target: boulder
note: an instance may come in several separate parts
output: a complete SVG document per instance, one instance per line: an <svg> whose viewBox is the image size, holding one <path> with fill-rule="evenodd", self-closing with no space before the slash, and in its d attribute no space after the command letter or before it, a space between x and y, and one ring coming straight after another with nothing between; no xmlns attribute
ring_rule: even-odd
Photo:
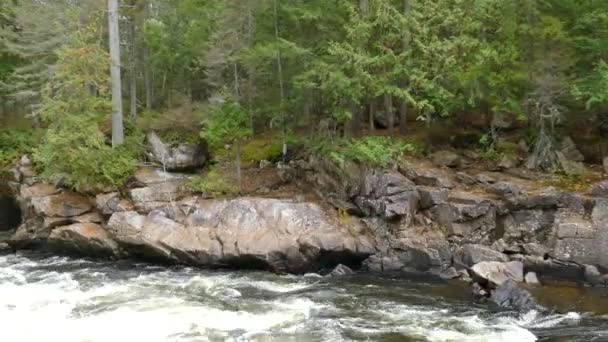
<svg viewBox="0 0 608 342"><path fill-rule="evenodd" d="M367 216L380 216L388 220L399 219L404 219L409 222L418 209L420 196L414 183L396 170L370 170L364 176L359 194L355 199L355 202L361 211Z"/></svg>
<svg viewBox="0 0 608 342"><path fill-rule="evenodd" d="M519 161L516 156L508 155L504 155L500 160L498 164L498 167L502 169L511 169L516 167L519 165Z"/></svg>
<svg viewBox="0 0 608 342"><path fill-rule="evenodd" d="M535 243L527 243L522 246L524 250L524 252L528 255L534 256L543 257L549 252L548 248L541 244Z"/></svg>
<svg viewBox="0 0 608 342"><path fill-rule="evenodd" d="M594 197L597 197L608 198L608 181L601 181L601 182L594 184L592 188L591 193Z"/></svg>
<svg viewBox="0 0 608 342"><path fill-rule="evenodd" d="M547 209L556 208L561 197L561 193L552 187L549 187L536 190L531 190L523 192L515 196L509 196L505 198L507 202L512 210L535 209Z"/></svg>
<svg viewBox="0 0 608 342"><path fill-rule="evenodd" d="M129 190L129 194L137 211L147 213L151 211L165 206L180 199L184 196L184 192L182 190L182 181L178 180L179 181L172 181L154 184L146 187L133 189Z"/></svg>
<svg viewBox="0 0 608 342"><path fill-rule="evenodd" d="M596 264L604 269L608 269L608 199L601 198L597 200L592 212L592 225L596 232L595 237L595 246L594 251L596 251L598 257Z"/></svg>
<svg viewBox="0 0 608 342"><path fill-rule="evenodd" d="M439 188L422 186L418 186L417 189L420 196L420 208L418 209L425 210L431 208L435 206L446 202L449 194L449 190L445 188Z"/></svg>
<svg viewBox="0 0 608 342"><path fill-rule="evenodd" d="M402 162L399 166L399 171L405 176L413 181L417 185L442 188L452 188L454 185L449 176L444 170L438 169L435 167L430 167L426 165L418 165L411 163Z"/></svg>
<svg viewBox="0 0 608 342"><path fill-rule="evenodd" d="M439 274L440 278L444 279L445 280L449 280L459 278L461 277L461 275L454 267L450 267L446 269L441 271Z"/></svg>
<svg viewBox="0 0 608 342"><path fill-rule="evenodd" d="M174 147L164 143L156 133L152 132L147 135L149 153L148 155L151 160L162 165L164 169L171 171L197 169L203 167L207 161L207 147L205 143L201 142L197 144L180 144Z"/></svg>
<svg viewBox="0 0 608 342"><path fill-rule="evenodd" d="M532 285L539 285L540 283L536 274L537 273L532 272L528 272L528 274L527 272L524 278L525 282L526 283Z"/></svg>
<svg viewBox="0 0 608 342"><path fill-rule="evenodd" d="M399 240L391 241L389 250L385 253L378 253L373 255L364 262L364 267L373 272L410 272L415 271L420 272L424 272L443 269L451 263L451 254L448 242L442 238L437 238L426 240L422 238L413 239L411 238L405 238Z"/></svg>
<svg viewBox="0 0 608 342"><path fill-rule="evenodd" d="M298 273L335 266L340 263L357 263L373 254L375 250L363 227L355 221L344 224L335 217L330 217L317 205L310 203L293 203L275 199L241 198L229 201L214 201L200 200L194 205L195 210L179 223L169 218L161 211L152 211L146 216L133 212L118 212L113 214L108 223L108 228L118 243L132 254L209 267L231 267L264 269L276 272L289 272Z"/></svg>
<svg viewBox="0 0 608 342"><path fill-rule="evenodd" d="M583 162L585 159L584 155L580 151L576 146L574 142L570 137L566 136L560 143L558 147L559 151L562 155L565 160L576 162Z"/></svg>
<svg viewBox="0 0 608 342"><path fill-rule="evenodd" d="M470 269L474 280L481 284L489 284L488 287L494 287L499 286L508 280L512 280L518 282L524 281L524 272L523 274L524 267L522 263L517 261L513 261L504 263L493 261L485 261L476 264Z"/></svg>
<svg viewBox="0 0 608 342"><path fill-rule="evenodd" d="M121 198L119 192L112 192L114 193L100 194L97 195L95 201L97 210L103 215L109 216L116 212L123 211L129 211L133 210L133 204L129 201Z"/></svg>
<svg viewBox="0 0 608 342"><path fill-rule="evenodd" d="M51 249L56 251L74 253L87 256L116 256L119 252L118 244L113 240L108 232L104 228L97 224L91 223L79 223L57 228L52 231L48 239L48 244Z"/></svg>
<svg viewBox="0 0 608 342"><path fill-rule="evenodd" d="M587 170L584 164L578 161L570 160L561 152L557 152L558 160L562 169L566 175L571 176L579 176L584 174Z"/></svg>
<svg viewBox="0 0 608 342"><path fill-rule="evenodd" d="M597 268L598 267L596 267L592 265L585 265L584 268L584 277L585 281L592 285L595 285L600 284L601 280L601 274Z"/></svg>
<svg viewBox="0 0 608 342"><path fill-rule="evenodd" d="M452 168L460 166L462 161L460 156L456 153L451 151L447 151L439 151L434 153L430 156L433 163L440 166L444 166Z"/></svg>
<svg viewBox="0 0 608 342"><path fill-rule="evenodd" d="M514 309L519 311L544 310L533 298L530 292L520 287L517 282L511 280L507 280L491 292L490 299L501 308L510 309Z"/></svg>
<svg viewBox="0 0 608 342"><path fill-rule="evenodd" d="M538 275L545 277L579 280L584 278L584 267L580 264L573 262L561 260L553 258L547 258L531 256L525 256L522 260L525 269L529 271L534 272Z"/></svg>
<svg viewBox="0 0 608 342"><path fill-rule="evenodd" d="M354 271L348 267L342 264L338 264L329 274L326 275L329 277L338 277L355 274L354 273Z"/></svg>
<svg viewBox="0 0 608 342"><path fill-rule="evenodd" d="M500 217L497 222L500 231L504 233L502 237L507 243L535 241L537 236L543 236L549 231L553 225L555 215L553 211L535 209L537 210L524 210L512 211L510 214Z"/></svg>
<svg viewBox="0 0 608 342"><path fill-rule="evenodd" d="M136 183L143 187L151 185L160 183L169 182L188 179L190 177L188 175L179 173L171 172L167 172L161 169L148 167L141 167L136 171L134 176Z"/></svg>
<svg viewBox="0 0 608 342"><path fill-rule="evenodd" d="M462 260L466 265L471 266L485 261L489 261L506 262L509 260L507 256L488 247L480 245L472 244L468 244L463 246L462 253Z"/></svg>
<svg viewBox="0 0 608 342"><path fill-rule="evenodd" d="M30 202L33 210L36 214L47 217L60 217L67 218L81 215L90 211L93 207L92 203L87 197L71 192L65 192L63 193L47 196L30 197Z"/></svg>

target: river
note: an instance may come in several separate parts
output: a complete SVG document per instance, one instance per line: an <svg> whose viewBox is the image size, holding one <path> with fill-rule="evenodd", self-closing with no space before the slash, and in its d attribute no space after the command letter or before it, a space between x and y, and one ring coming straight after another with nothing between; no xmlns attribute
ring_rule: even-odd
<svg viewBox="0 0 608 342"><path fill-rule="evenodd" d="M130 261L101 262L33 253L0 256L0 335L2 341L19 342L144 341L437 341L608 341L608 332L603 320L583 313L571 312L552 314L500 312L492 310L486 305L474 304L465 284L442 282L430 279L409 279L381 278L364 275L327 279L316 275L292 276L250 271L209 271L183 267L158 266Z"/></svg>

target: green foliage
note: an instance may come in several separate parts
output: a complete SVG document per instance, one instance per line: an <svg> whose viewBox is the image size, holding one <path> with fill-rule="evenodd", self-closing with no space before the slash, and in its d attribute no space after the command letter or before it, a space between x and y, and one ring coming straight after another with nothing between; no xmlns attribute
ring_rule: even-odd
<svg viewBox="0 0 608 342"><path fill-rule="evenodd" d="M190 190L196 192L213 197L219 197L232 196L238 194L238 187L232 182L230 177L226 177L226 173L216 168L212 168L207 174L199 176L193 177L191 181L186 185Z"/></svg>
<svg viewBox="0 0 608 342"><path fill-rule="evenodd" d="M4 130L0 132L0 169L8 166L22 156L22 155L31 153L34 147L38 144L40 137L39 131L29 130Z"/></svg>
<svg viewBox="0 0 608 342"><path fill-rule="evenodd" d="M386 167L395 162L405 154L411 154L420 153L423 149L419 146L408 141L376 136L372 136L361 139L341 140L334 143L326 141L320 141L315 143L312 148L315 152L328 157L341 166L347 161L351 161L367 165L374 166Z"/></svg>
<svg viewBox="0 0 608 342"><path fill-rule="evenodd" d="M202 138L206 139L211 146L217 147L234 142L239 142L251 136L252 132L249 123L249 117L237 102L230 99L227 99L215 105L210 111L209 116L204 125L205 127L201 134Z"/></svg>
<svg viewBox="0 0 608 342"><path fill-rule="evenodd" d="M34 162L41 172L42 177L51 182L59 182L78 191L93 191L109 188L116 189L122 187L135 172L138 164L138 158L143 151L143 134L132 132L127 138L124 144L114 150L109 144L106 138L101 132L97 123L91 119L75 116L62 120L62 126L48 129L42 143L34 151Z"/></svg>
<svg viewBox="0 0 608 342"><path fill-rule="evenodd" d="M278 140L268 139L262 138L257 138L247 142L242 149L242 157L243 161L253 163L257 163L263 160L273 161L274 160L278 160L282 155L282 143Z"/></svg>

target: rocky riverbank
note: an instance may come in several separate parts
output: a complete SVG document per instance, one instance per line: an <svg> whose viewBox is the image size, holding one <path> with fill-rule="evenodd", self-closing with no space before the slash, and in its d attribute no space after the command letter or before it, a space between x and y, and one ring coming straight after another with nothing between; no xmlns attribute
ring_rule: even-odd
<svg viewBox="0 0 608 342"><path fill-rule="evenodd" d="M233 199L207 199L186 190L189 174L173 172L172 164L161 165L165 159L185 170L193 162L199 168L205 159L188 156L195 148L174 148L169 159L154 154L169 152L155 139L150 158L159 164L159 168L142 167L125 191L83 195L39 181L27 155L13 169L13 180L9 183L22 214L21 225L7 242L13 250L47 247L57 252L109 258L132 257L215 268L243 268L295 273L329 270L340 264L373 272L400 273L425 272L447 279L460 278L471 282L478 296L489 296L502 306L529 307L535 305L517 283L539 284L550 278L569 279L593 285L603 283L603 273L608 270L608 182L599 182L587 192L561 191L518 169L506 169L499 172L478 171L461 165L474 165L474 160L445 152L432 159L406 158L392 168L371 168L348 162L340 164L312 155L301 157L275 167L277 185L297 186L299 193L273 198L273 189L262 189L245 197Z"/></svg>

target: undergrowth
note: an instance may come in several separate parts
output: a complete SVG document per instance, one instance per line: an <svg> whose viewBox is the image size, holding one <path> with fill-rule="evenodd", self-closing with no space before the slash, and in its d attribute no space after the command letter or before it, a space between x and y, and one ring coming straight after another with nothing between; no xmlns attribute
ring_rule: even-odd
<svg viewBox="0 0 608 342"><path fill-rule="evenodd" d="M359 139L344 139L333 142L326 140L315 141L311 147L314 152L329 158L340 165L344 165L347 161L351 161L372 166L386 167L395 162L401 157L406 154L417 154L421 153L422 149L420 145L404 140L394 138L375 136L372 136Z"/></svg>
<svg viewBox="0 0 608 342"><path fill-rule="evenodd" d="M186 185L188 189L194 192L201 193L204 195L212 197L227 197L235 195L238 193L238 189L231 177L226 175L220 168L214 167L205 174L193 177Z"/></svg>

